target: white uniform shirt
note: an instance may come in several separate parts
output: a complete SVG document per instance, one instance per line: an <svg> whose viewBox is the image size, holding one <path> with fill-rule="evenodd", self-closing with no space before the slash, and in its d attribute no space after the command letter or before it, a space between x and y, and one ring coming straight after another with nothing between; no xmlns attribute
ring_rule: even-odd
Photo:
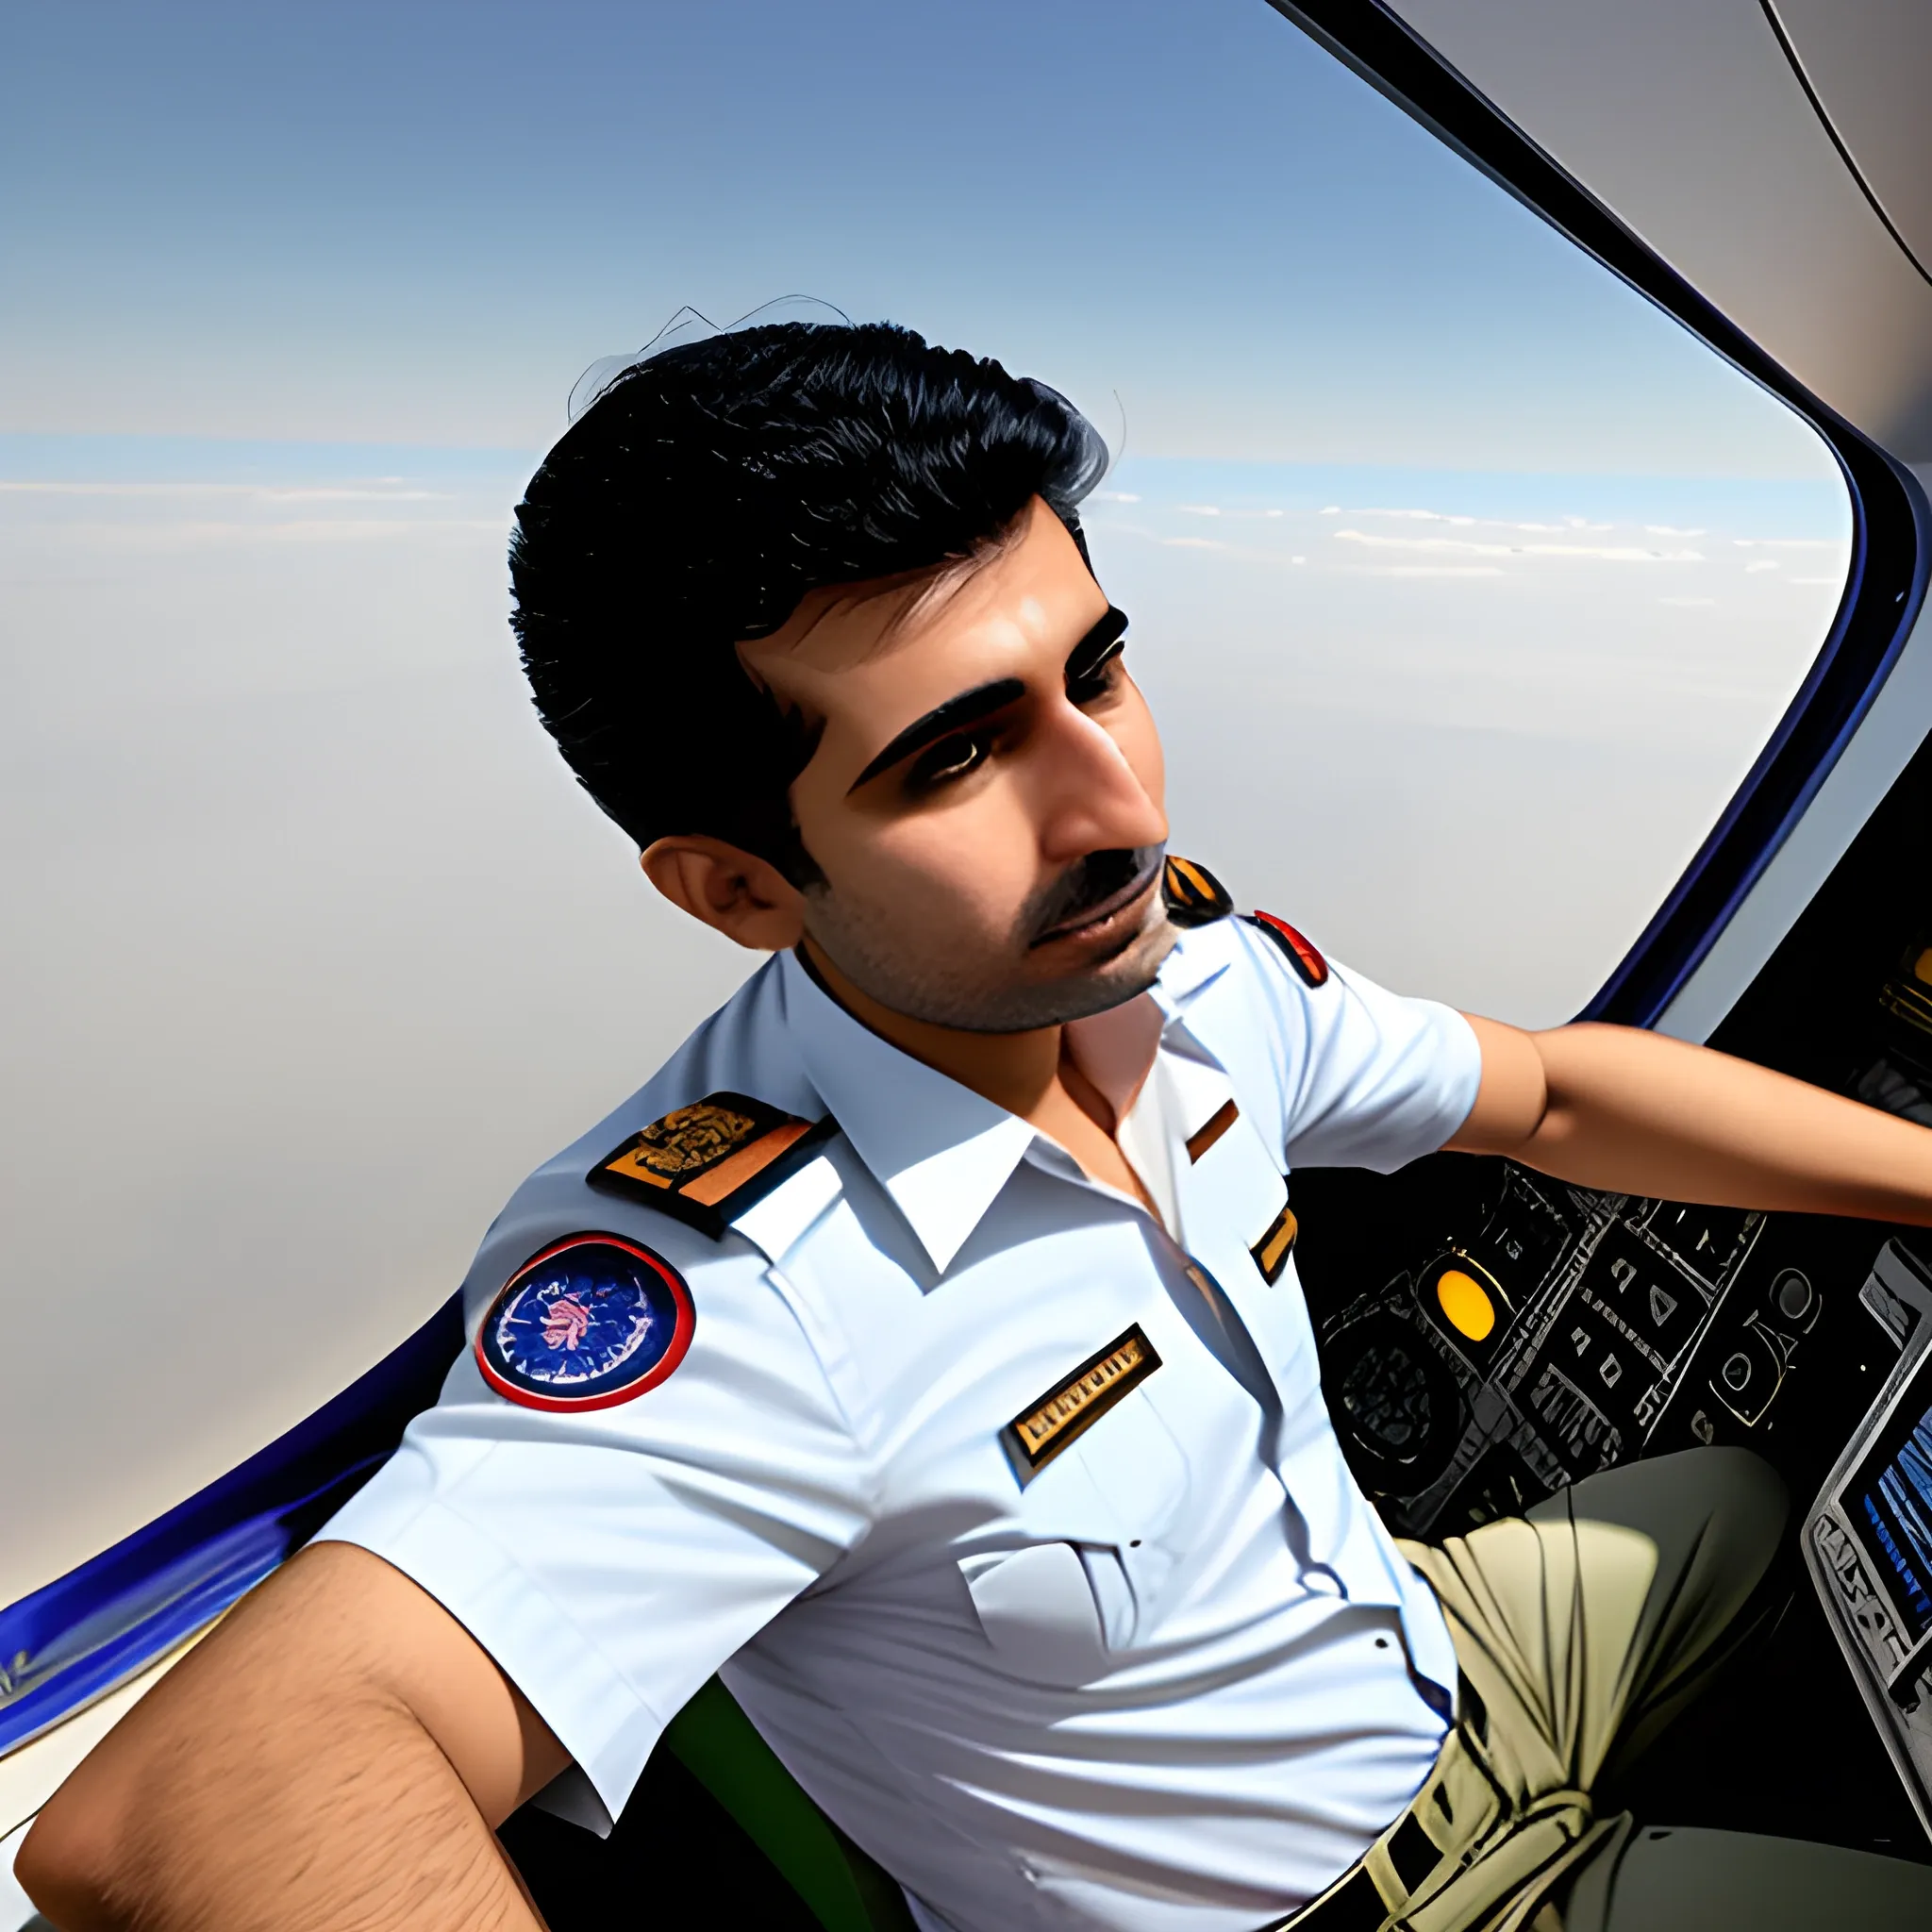
<svg viewBox="0 0 1932 1932"><path fill-rule="evenodd" d="M1348 1474L1322 1399L1310 1324L1291 1262L1270 1287L1249 1249L1280 1209L1291 1164L1393 1168L1442 1145L1474 1103L1480 1054L1460 1017L1341 971L1310 990L1256 929L1230 919L1182 936L1149 996L1073 1029L1074 1054L1117 1103L1137 1092L1119 1137L1172 1231L1016 1117L903 1054L852 1019L788 956L771 961L627 1105L530 1178L491 1227L465 1287L469 1331L525 1261L572 1232L604 1231L649 1245L686 1277L696 1316L687 1356L658 1387L591 1412L550 1414L494 1393L467 1352L392 1459L323 1533L368 1546L436 1595L490 1652L565 1745L609 1816L620 1811L664 1724L715 1670L822 1808L902 1881L926 1925L1247 1932L1319 1891L1356 1858L1419 1788L1439 1749L1457 1672L1441 1614ZM628 1132L721 1089L840 1126L820 1156L737 1218L722 1241L586 1184L585 1174ZM1160 1365L1023 1485L1001 1431L1137 1324ZM1191 1158L1185 1144L1233 1101L1240 1116Z"/></svg>

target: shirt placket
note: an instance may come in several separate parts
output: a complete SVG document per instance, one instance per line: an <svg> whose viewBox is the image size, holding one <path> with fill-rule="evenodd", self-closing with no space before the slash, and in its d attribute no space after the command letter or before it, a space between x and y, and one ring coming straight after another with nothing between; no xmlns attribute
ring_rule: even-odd
<svg viewBox="0 0 1932 1932"><path fill-rule="evenodd" d="M1203 1277L1196 1287L1220 1299L1240 1324L1270 1384L1272 1463L1283 1486L1289 1541L1307 1589L1402 1611L1405 1598L1392 1568L1400 1559L1378 1532L1371 1508L1351 1483L1323 1400L1312 1332L1291 1265L1271 1286L1263 1277L1251 1248L1281 1204L1285 1182L1255 1126L1241 1114L1224 1072L1196 1056L1170 1058L1162 1070L1169 1079L1169 1125L1182 1264ZM1200 1141L1230 1106L1237 1111L1205 1147Z"/></svg>

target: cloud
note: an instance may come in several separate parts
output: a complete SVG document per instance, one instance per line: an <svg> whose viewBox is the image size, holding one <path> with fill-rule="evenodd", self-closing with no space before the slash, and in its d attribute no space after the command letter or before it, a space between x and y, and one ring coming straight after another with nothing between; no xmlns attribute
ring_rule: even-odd
<svg viewBox="0 0 1932 1932"><path fill-rule="evenodd" d="M1744 575L1757 574L1776 571L1779 567L1779 560L1773 558L1752 560L1744 566Z"/></svg>
<svg viewBox="0 0 1932 1932"><path fill-rule="evenodd" d="M1091 493L1091 500L1099 502L1109 502L1128 504L1139 504L1142 499L1138 493L1111 491L1096 491Z"/></svg>
<svg viewBox="0 0 1932 1932"><path fill-rule="evenodd" d="M1717 602L1717 598L1706 596L1665 596L1657 599L1659 605L1687 608L1714 607Z"/></svg>
<svg viewBox="0 0 1932 1932"><path fill-rule="evenodd" d="M1177 509L1182 513L1218 518L1223 512L1217 505L1178 505Z"/></svg>
<svg viewBox="0 0 1932 1932"><path fill-rule="evenodd" d="M1492 578L1505 576L1506 573L1497 565L1392 565L1373 567L1365 574L1381 576L1406 578Z"/></svg>
<svg viewBox="0 0 1932 1932"><path fill-rule="evenodd" d="M1643 525L1645 534L1684 539L1693 539L1708 534L1704 526L1682 528L1660 524L1657 525Z"/></svg>
<svg viewBox="0 0 1932 1932"><path fill-rule="evenodd" d="M1478 520L1473 516L1440 512L1427 509L1370 508L1352 510L1349 514L1359 517L1375 517L1392 519L1441 522L1455 525L1474 525Z"/></svg>
<svg viewBox="0 0 1932 1932"><path fill-rule="evenodd" d="M1435 552L1455 552L1491 557L1536 557L1645 563L1702 562L1704 554L1693 550L1666 551L1637 546L1529 542L1513 544L1447 537L1410 538L1380 535L1344 528L1334 533L1334 540L1377 548Z"/></svg>
<svg viewBox="0 0 1932 1932"><path fill-rule="evenodd" d="M1199 538L1168 538L1158 540L1164 547L1178 547L1216 551L1230 551L1234 546L1223 541Z"/></svg>
<svg viewBox="0 0 1932 1932"><path fill-rule="evenodd" d="M507 516L479 519L421 518L315 518L250 523L181 518L158 523L87 523L57 525L62 541L79 540L152 553L195 549L210 545L354 542L372 540L419 540L456 533L488 532L499 540L508 534L511 520Z"/></svg>
<svg viewBox="0 0 1932 1932"><path fill-rule="evenodd" d="M162 498L217 497L274 503L314 502L427 502L451 500L448 493L393 487L400 479L381 479L374 486L269 485L213 482L125 482L25 480L0 479L0 492L51 496Z"/></svg>
<svg viewBox="0 0 1932 1932"><path fill-rule="evenodd" d="M1413 508L1366 508L1349 511L1350 516L1439 523L1455 527L1488 527L1536 534L1557 534L1574 530L1607 531L1614 526L1608 524L1591 523L1581 517L1570 516L1555 522L1523 522ZM1337 513L1324 510L1323 514Z"/></svg>
<svg viewBox="0 0 1932 1932"><path fill-rule="evenodd" d="M1829 586L1841 589L1845 579L1840 575L1825 575L1824 576L1798 576L1789 577L1785 581L1793 586Z"/></svg>
<svg viewBox="0 0 1932 1932"><path fill-rule="evenodd" d="M313 488L270 488L260 491L263 501L279 503L361 502L423 502L450 500L446 493L419 490L366 489L317 487Z"/></svg>
<svg viewBox="0 0 1932 1932"><path fill-rule="evenodd" d="M1848 546L1843 539L1807 539L1786 538L1782 539L1731 539L1735 548L1770 548L1846 551Z"/></svg>

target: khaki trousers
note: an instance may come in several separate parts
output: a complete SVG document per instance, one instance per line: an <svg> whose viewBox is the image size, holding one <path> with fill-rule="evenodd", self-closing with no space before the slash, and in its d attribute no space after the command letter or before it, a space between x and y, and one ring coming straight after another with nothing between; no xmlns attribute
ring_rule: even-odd
<svg viewBox="0 0 1932 1932"><path fill-rule="evenodd" d="M1628 1814L1598 1817L1591 1793L1656 1738L1757 1625L1753 1600L1778 1548L1788 1509L1781 1479L1749 1451L1713 1447L1640 1462L1590 1478L1517 1518L1501 1519L1439 1546L1401 1545L1441 1601L1461 1669L1457 1721L1420 1794L1349 1874L1287 1923L1296 1932L1662 1932L1840 1925L1882 1932L1932 1929L1932 1868L1820 1845L1702 1830L1636 1830Z"/></svg>

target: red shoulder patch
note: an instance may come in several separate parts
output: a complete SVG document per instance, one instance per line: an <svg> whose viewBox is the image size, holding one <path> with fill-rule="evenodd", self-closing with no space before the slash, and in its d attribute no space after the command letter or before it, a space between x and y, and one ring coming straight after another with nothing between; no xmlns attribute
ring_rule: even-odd
<svg viewBox="0 0 1932 1932"><path fill-rule="evenodd" d="M1263 933L1285 957L1300 978L1311 989L1318 989L1326 983L1330 975L1330 969L1321 952L1297 929L1274 914L1258 909L1245 917L1248 923Z"/></svg>

